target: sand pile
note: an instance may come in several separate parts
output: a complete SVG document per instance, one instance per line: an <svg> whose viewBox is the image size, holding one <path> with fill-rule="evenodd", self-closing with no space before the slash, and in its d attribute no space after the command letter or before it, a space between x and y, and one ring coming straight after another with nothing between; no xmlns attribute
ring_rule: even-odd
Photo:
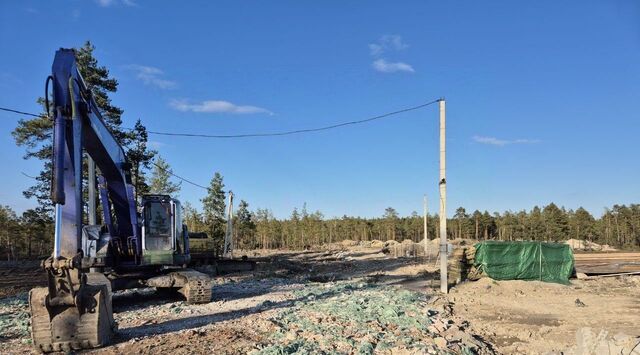
<svg viewBox="0 0 640 355"><path fill-rule="evenodd" d="M342 241L339 244L345 247L349 247L356 246L359 244L357 241L354 241L352 240L347 239Z"/></svg>
<svg viewBox="0 0 640 355"><path fill-rule="evenodd" d="M616 249L606 244L602 245L597 243L584 240L576 239L570 239L564 242L569 245L573 250L582 251L616 251Z"/></svg>

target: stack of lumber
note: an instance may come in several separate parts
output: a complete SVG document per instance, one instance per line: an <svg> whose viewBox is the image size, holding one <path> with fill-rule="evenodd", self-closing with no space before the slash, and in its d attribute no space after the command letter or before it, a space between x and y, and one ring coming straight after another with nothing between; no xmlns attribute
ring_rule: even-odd
<svg viewBox="0 0 640 355"><path fill-rule="evenodd" d="M474 266L475 254L476 250L474 246L460 246L455 248L449 260L448 267L448 280L449 284L457 284L467 279L476 280L480 278L481 276Z"/></svg>

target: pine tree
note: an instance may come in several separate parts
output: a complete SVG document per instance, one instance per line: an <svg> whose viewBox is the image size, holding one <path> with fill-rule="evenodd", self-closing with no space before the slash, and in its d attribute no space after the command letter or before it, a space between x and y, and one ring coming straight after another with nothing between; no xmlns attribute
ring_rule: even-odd
<svg viewBox="0 0 640 355"><path fill-rule="evenodd" d="M482 224L483 230L483 236L485 240L493 238L495 236L496 226L495 220L493 216L490 215L488 211L485 211L482 215L481 226Z"/></svg>
<svg viewBox="0 0 640 355"><path fill-rule="evenodd" d="M181 182L177 183L171 182L172 172L168 163L159 155L158 155L154 164L153 172L150 180L150 184L149 189L151 194L164 194L169 195L173 197L180 191Z"/></svg>
<svg viewBox="0 0 640 355"><path fill-rule="evenodd" d="M237 238L237 244L243 248L249 248L256 247L256 244L254 238L256 230L256 225L254 219L253 213L248 209L249 205L245 200L241 200L239 204L237 212L235 218L234 225L236 230Z"/></svg>
<svg viewBox="0 0 640 355"><path fill-rule="evenodd" d="M147 184L146 173L151 167L151 164L153 159L157 153L155 150L148 149L147 145L148 139L148 134L145 126L141 122L138 118L133 130L134 136L130 148L127 152L127 157L132 166L132 178L135 190L135 196L136 200L143 194L149 193L151 187Z"/></svg>
<svg viewBox="0 0 640 355"><path fill-rule="evenodd" d="M457 223L457 238L468 238L468 219L469 217L466 212L465 208L459 206L456 210L454 217Z"/></svg>
<svg viewBox="0 0 640 355"><path fill-rule="evenodd" d="M541 211L546 229L545 234L545 238L547 241L566 240L568 236L569 229L569 225L566 213L565 211L557 207L554 203L550 203Z"/></svg>
<svg viewBox="0 0 640 355"><path fill-rule="evenodd" d="M42 246L43 244L48 246L52 245L52 241L50 237L52 235L53 223L52 219L45 215L43 215L36 210L32 209L27 209L22 215L20 219L20 223L23 232L22 235L23 252L27 258L32 258L34 255L39 257L43 250L36 250L35 246L38 245Z"/></svg>
<svg viewBox="0 0 640 355"><path fill-rule="evenodd" d="M185 225L186 225L189 232L202 232L206 230L204 226L203 218L201 213L194 207L188 202L185 202L182 207L183 209L183 220Z"/></svg>
<svg viewBox="0 0 640 355"><path fill-rule="evenodd" d="M572 238L588 240L592 242L595 234L595 220L591 214L588 211L581 207L580 207L572 214L571 221L571 225L573 230L571 234Z"/></svg>
<svg viewBox="0 0 640 355"><path fill-rule="evenodd" d="M273 216L272 212L268 209L262 209L258 208L255 213L256 229L258 236L260 240L260 246L264 249L266 249L274 247L275 242L276 230L276 224L277 222Z"/></svg>
<svg viewBox="0 0 640 355"><path fill-rule="evenodd" d="M389 239L396 240L397 228L398 217L398 213L393 207L386 208L383 217L386 223L387 235L387 240Z"/></svg>
<svg viewBox="0 0 640 355"><path fill-rule="evenodd" d="M223 178L219 172L215 172L214 177L213 177L207 190L207 195L201 199L203 206L203 214L204 222L208 230L209 238L213 238L218 246L217 248L221 250L223 245L226 227L225 209L226 205Z"/></svg>
<svg viewBox="0 0 640 355"><path fill-rule="evenodd" d="M8 206L4 206L0 205L0 251L6 254L7 262L17 257L15 231L18 219L14 211Z"/></svg>
<svg viewBox="0 0 640 355"><path fill-rule="evenodd" d="M298 245L298 239L300 220L300 214L298 211L297 207L294 207L290 218L291 222L290 237L290 241L289 241L291 245Z"/></svg>

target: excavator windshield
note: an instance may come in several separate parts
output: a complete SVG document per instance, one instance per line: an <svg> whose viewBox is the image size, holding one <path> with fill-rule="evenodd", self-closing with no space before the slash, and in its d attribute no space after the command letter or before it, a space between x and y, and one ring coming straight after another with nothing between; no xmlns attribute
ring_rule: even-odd
<svg viewBox="0 0 640 355"><path fill-rule="evenodd" d="M144 205L145 247L146 250L172 250L173 246L173 224L172 222L173 218L172 204L168 201L149 201Z"/></svg>

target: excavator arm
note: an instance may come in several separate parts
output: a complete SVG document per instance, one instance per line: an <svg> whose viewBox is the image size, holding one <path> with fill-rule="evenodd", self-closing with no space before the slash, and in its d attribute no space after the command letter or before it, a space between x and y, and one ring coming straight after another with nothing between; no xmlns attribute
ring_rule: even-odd
<svg viewBox="0 0 640 355"><path fill-rule="evenodd" d="M111 222L111 215L104 219L112 236L128 240L135 245L135 253L139 255L141 247L138 234L136 209L130 172L130 165L127 161L124 151L110 131L102 117L91 91L86 85L78 70L74 51L70 49L61 49L56 52L52 70L54 126L52 190L51 197L55 207L55 218L56 224L54 250L54 257L73 258L81 247L83 216L82 159L84 151L92 159L102 175L103 187L107 189L108 199L101 202L110 202L109 208L102 208L105 215L111 208L117 223ZM95 181L90 180L90 190Z"/></svg>
<svg viewBox="0 0 640 355"><path fill-rule="evenodd" d="M71 49L60 49L56 53L49 79L52 83L52 92L53 130L52 184L51 198L55 208L55 230L53 255L42 263L48 275L48 287L33 289L30 293L30 305L32 320L32 337L35 346L44 352L55 351L65 351L102 346L108 343L115 328L111 307L111 284L104 274L90 271L92 267L104 266L104 262L86 255L83 243L83 157L85 152L89 157L89 166L98 168L100 172L101 197L105 222L111 238L109 243L117 242L124 245L121 252L134 265L142 251L138 234L136 206L128 163L123 149L111 133L101 115L91 91L87 86L78 70L75 52ZM95 191L95 181L92 177L89 181L89 190Z"/></svg>

